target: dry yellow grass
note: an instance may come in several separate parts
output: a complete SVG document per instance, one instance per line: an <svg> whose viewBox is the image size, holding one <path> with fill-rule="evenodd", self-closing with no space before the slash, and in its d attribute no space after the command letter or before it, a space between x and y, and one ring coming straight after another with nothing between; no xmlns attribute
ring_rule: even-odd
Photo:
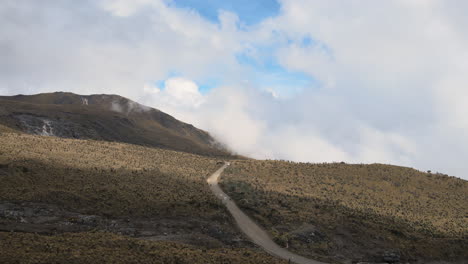
<svg viewBox="0 0 468 264"><path fill-rule="evenodd" d="M358 259L363 256L372 255L379 250L398 248L406 258L423 256L427 259L457 259L466 256L468 229L468 185L466 181L438 174L429 174L407 168L385 165L310 164L275 161L235 160L222 177L223 188L244 210L269 230L277 242L301 254L331 261L341 261L345 258ZM232 224L220 202L213 196L206 183L206 178L220 166L215 159L185 153L126 144L85 140L73 140L2 132L0 127L0 201L29 201L56 204L75 211L113 218L128 217L173 217L177 219L202 219L206 223L216 221L224 226ZM173 249L193 253L194 249ZM44 238L62 242L58 237ZM18 243L24 239L10 237Z"/></svg>
<svg viewBox="0 0 468 264"><path fill-rule="evenodd" d="M0 200L16 202L27 201L58 205L67 209L88 214L95 214L114 219L133 219L146 218L150 220L161 219L161 223L167 223L177 229L176 223L170 219L193 221L211 227L221 228L222 232L228 232L231 237L233 227L224 208L217 198L213 196L205 179L219 167L218 160L186 153L126 144L86 140L76 140L0 132ZM213 248L168 242L152 242L139 240L108 233L64 233L50 236L18 233L0 233L0 263L193 263L284 263L260 251L244 248L231 248L219 243Z"/></svg>
<svg viewBox="0 0 468 264"><path fill-rule="evenodd" d="M138 216L166 215L173 216L190 215L208 217L219 214L219 202L214 198L205 182L205 178L217 168L216 160L185 153L118 143L101 142L88 140L76 140L18 134L2 133L0 137L0 182L0 199L11 201L29 201L55 203L78 211L115 217L127 215Z"/></svg>
<svg viewBox="0 0 468 264"><path fill-rule="evenodd" d="M16 233L0 233L0 263L22 263L26 264L49 263L142 263L169 264L196 264L239 263L252 264L262 263L275 264L286 263L261 252L248 249L208 249L168 242L152 242L128 238L108 233L83 233L65 234L50 236L44 236L32 234Z"/></svg>
<svg viewBox="0 0 468 264"><path fill-rule="evenodd" d="M467 248L468 226L468 182L457 178L439 174L425 173L409 168L379 164L367 165L351 165L339 163L323 164L296 163L280 161L265 161L248 160L232 162L222 179L223 189L238 202L240 206L267 228L279 243L285 245L289 240L289 245L292 249L305 254L311 251L330 256L333 252L344 252L348 249L351 254L366 247L373 248L385 247L398 248L410 255L417 254L435 258L458 259ZM319 243L308 243L298 239L298 232L306 225L312 225L325 236Z"/></svg>
<svg viewBox="0 0 468 264"><path fill-rule="evenodd" d="M20 133L20 132L6 126L0 124L0 133Z"/></svg>
<svg viewBox="0 0 468 264"><path fill-rule="evenodd" d="M430 231L450 236L461 237L468 235L468 182L457 178L436 174L425 173L409 168L378 164L369 165L323 164L292 163L276 161L238 161L234 163L229 177L224 178L228 181L232 179L250 184L253 188L292 196L316 198L349 208L364 213L368 212L380 216L395 218L411 224L416 228L424 228Z"/></svg>

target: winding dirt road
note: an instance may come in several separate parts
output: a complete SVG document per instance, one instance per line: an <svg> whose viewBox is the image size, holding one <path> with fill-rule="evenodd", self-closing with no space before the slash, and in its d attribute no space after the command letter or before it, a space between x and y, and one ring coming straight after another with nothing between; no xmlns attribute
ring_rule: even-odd
<svg viewBox="0 0 468 264"><path fill-rule="evenodd" d="M227 194L225 194L219 186L218 183L221 174L228 165L229 167L229 163L226 163L212 175L207 180L211 190L222 201L234 218L241 231L255 243L269 253L280 258L299 264L325 264L325 263L309 259L290 252L274 243L273 241L264 230L238 208L238 207Z"/></svg>

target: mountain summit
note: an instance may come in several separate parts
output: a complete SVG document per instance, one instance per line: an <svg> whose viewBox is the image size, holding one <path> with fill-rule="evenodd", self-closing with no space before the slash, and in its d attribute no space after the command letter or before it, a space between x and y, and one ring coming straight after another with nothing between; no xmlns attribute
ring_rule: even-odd
<svg viewBox="0 0 468 264"><path fill-rule="evenodd" d="M140 145L163 148L210 156L227 156L230 154L217 141L206 132L191 125L180 121L162 111L142 105L131 100L117 95L80 95L62 92L31 95L0 96L0 124L27 133L69 138L88 139L123 142Z"/></svg>

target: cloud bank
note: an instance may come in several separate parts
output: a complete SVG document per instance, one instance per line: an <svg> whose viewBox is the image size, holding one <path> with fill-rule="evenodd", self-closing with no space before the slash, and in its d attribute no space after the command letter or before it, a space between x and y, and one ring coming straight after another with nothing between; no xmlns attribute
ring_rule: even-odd
<svg viewBox="0 0 468 264"><path fill-rule="evenodd" d="M468 105L468 19L463 11L468 9L467 1L418 0L370 1L340 1L282 0L279 14L247 26L234 13L219 11L219 23L206 19L193 9L176 7L171 1L140 0L62 1L4 0L0 5L0 94L7 94L68 91L84 94L97 93L111 93L123 95L141 103L158 108L208 131L239 153L257 158L268 158L315 162L332 161L391 163L446 173L468 179ZM263 86L257 81L292 73L304 74L314 80L305 87L296 90L286 84ZM216 86L204 91L202 84L216 79Z"/></svg>

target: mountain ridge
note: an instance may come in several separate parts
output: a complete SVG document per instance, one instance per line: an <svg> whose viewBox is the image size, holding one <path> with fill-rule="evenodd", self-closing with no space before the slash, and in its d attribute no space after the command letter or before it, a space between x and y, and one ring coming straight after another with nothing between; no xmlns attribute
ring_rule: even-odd
<svg viewBox="0 0 468 264"><path fill-rule="evenodd" d="M0 96L0 124L26 133L67 138L90 139L122 142L153 147L157 147L210 156L231 156L231 153L207 132L197 128L190 124L185 123L157 109L145 106L121 96L104 94L82 95L65 92L57 92L32 95Z"/></svg>

